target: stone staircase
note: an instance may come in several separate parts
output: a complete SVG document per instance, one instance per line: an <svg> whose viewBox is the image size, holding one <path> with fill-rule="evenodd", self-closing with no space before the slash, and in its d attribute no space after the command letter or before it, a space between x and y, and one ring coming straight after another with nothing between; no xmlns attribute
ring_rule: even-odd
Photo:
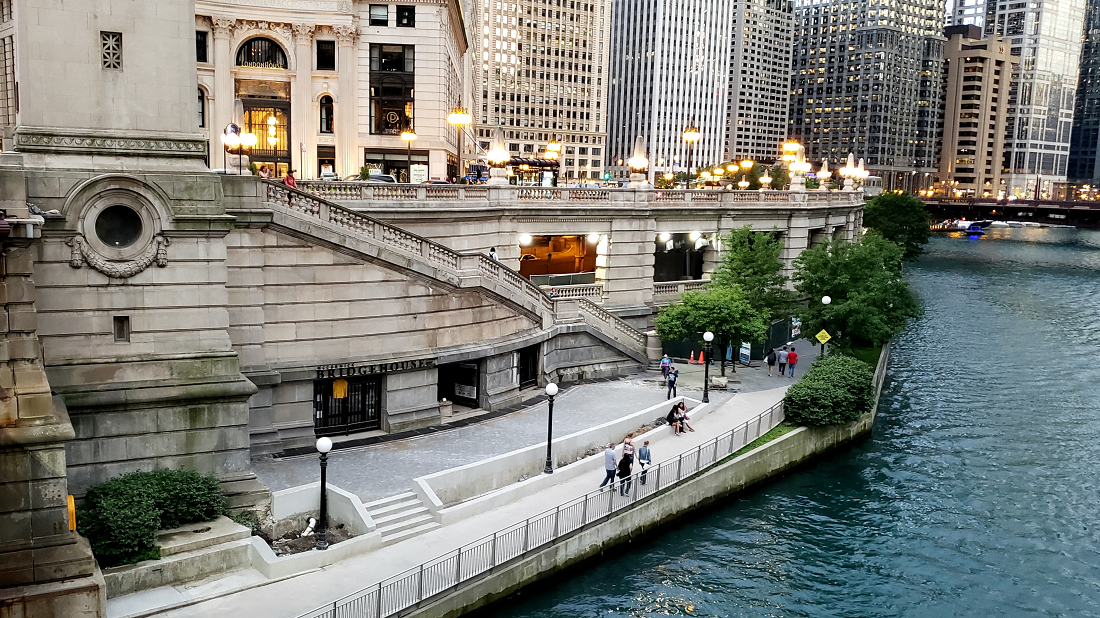
<svg viewBox="0 0 1100 618"><path fill-rule="evenodd" d="M411 492L407 492L364 504L365 508L377 526L384 546L439 528L441 524L435 521L432 515L416 494Z"/></svg>

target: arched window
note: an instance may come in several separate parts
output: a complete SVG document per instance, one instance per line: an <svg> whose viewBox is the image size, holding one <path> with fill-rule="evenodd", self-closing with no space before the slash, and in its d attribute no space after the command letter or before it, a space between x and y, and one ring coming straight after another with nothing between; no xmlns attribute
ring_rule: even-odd
<svg viewBox="0 0 1100 618"><path fill-rule="evenodd" d="M205 127L205 95L202 89L200 87L197 92L198 100L198 127Z"/></svg>
<svg viewBox="0 0 1100 618"><path fill-rule="evenodd" d="M320 98L320 133L333 133L333 119L334 111L333 100L331 96L326 95Z"/></svg>
<svg viewBox="0 0 1100 618"><path fill-rule="evenodd" d="M236 59L236 66L261 68L288 69L287 59L283 50L275 41L265 38L254 38L247 41L239 48Z"/></svg>

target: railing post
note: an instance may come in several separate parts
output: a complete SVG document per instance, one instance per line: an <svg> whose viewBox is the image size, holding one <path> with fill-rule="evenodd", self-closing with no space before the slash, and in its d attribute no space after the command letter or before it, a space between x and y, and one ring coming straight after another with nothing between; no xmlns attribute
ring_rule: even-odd
<svg viewBox="0 0 1100 618"><path fill-rule="evenodd" d="M490 568L494 568L496 565L496 550L497 538L498 534L494 533L491 546L491 557Z"/></svg>
<svg viewBox="0 0 1100 618"><path fill-rule="evenodd" d="M462 547L460 546L457 551L456 560L455 582L455 586L458 586L461 581L461 563Z"/></svg>
<svg viewBox="0 0 1100 618"><path fill-rule="evenodd" d="M678 459L676 482L682 480L682 474L681 476L682 468L683 454L681 454Z"/></svg>
<svg viewBox="0 0 1100 618"><path fill-rule="evenodd" d="M655 483L655 492L660 491L661 487L660 482L661 471L663 466L659 464L656 472Z"/></svg>
<svg viewBox="0 0 1100 618"><path fill-rule="evenodd" d="M560 505L556 508L554 524L553 539L557 539L559 535L560 508Z"/></svg>
<svg viewBox="0 0 1100 618"><path fill-rule="evenodd" d="M615 493L615 488L613 483L609 488L609 501L608 514L607 516L609 519L613 511L613 497Z"/></svg>
<svg viewBox="0 0 1100 618"><path fill-rule="evenodd" d="M377 599L376 610L376 618L383 618L382 613L382 586L380 581L378 587Z"/></svg>
<svg viewBox="0 0 1100 618"><path fill-rule="evenodd" d="M589 496L590 495L586 494L583 499L582 516L582 527L587 524L587 507L589 500Z"/></svg>
<svg viewBox="0 0 1100 618"><path fill-rule="evenodd" d="M417 602L423 601L423 590L424 568L424 563L421 563L419 571L418 582L418 591Z"/></svg>
<svg viewBox="0 0 1100 618"><path fill-rule="evenodd" d="M524 553L528 552L529 536L530 518L527 518L525 525L525 529L523 549Z"/></svg>

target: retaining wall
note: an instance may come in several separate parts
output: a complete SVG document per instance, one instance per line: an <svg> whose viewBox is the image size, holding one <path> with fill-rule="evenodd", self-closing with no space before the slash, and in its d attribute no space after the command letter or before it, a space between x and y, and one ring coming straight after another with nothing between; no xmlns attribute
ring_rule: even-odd
<svg viewBox="0 0 1100 618"><path fill-rule="evenodd" d="M407 618L453 618L500 600L530 584L549 577L592 557L615 545L645 534L690 512L740 492L842 446L869 435L872 430L889 356L888 344L883 349L875 374L875 398L872 411L849 425L837 427L799 428L750 452L704 472L630 509L616 512L606 520L592 524L555 544L535 550L520 558L491 570L487 575L438 598L428 600L403 615Z"/></svg>

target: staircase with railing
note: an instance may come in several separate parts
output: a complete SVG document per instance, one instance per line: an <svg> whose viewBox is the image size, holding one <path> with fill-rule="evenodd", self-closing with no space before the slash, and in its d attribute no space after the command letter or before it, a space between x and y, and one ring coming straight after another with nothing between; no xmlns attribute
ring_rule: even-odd
<svg viewBox="0 0 1100 618"><path fill-rule="evenodd" d="M364 253L373 259L385 261L400 269L413 271L457 287L483 289L539 318L544 329L559 324L574 324L579 321L604 334L605 341L612 342L630 357L644 359L646 338L644 334L584 297L563 299L552 298L547 292L507 266L483 254L457 252L445 246L364 214L279 183L264 181L264 203L272 213L272 223L296 230L299 235L306 235Z"/></svg>

